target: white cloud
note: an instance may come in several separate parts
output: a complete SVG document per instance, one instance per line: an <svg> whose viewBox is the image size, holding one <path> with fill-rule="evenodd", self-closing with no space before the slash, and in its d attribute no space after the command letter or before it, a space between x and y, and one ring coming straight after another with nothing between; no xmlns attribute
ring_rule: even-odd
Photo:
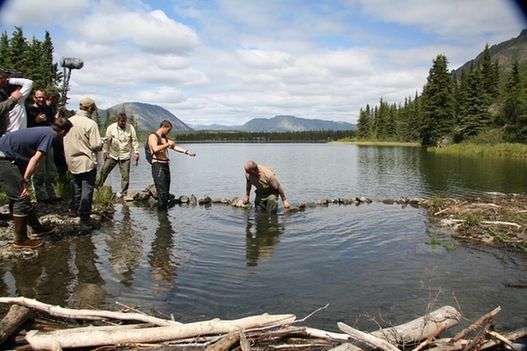
<svg viewBox="0 0 527 351"><path fill-rule="evenodd" d="M78 18L85 9L89 7L89 0L39 0L37 4L34 0L10 0L5 2L4 6L0 12L0 22L4 26L19 26L25 23L31 23L32 25L49 24L56 20L61 19L66 20L69 18Z"/></svg>
<svg viewBox="0 0 527 351"><path fill-rule="evenodd" d="M518 35L524 25L511 3L504 0L444 0L401 0L396 5L386 0L338 0L332 1L270 0L266 1L214 0L207 1L179 0L175 3L150 0L41 0L36 7L33 0L10 0L0 15L0 29L11 32L14 25L23 26L26 37L42 37L45 30L50 30L55 47L56 61L62 56L83 58L86 66L72 74L70 97L73 109L82 96L92 96L102 109L127 101L138 101L161 105L189 124L217 123L241 124L253 118L289 114L305 117L355 122L361 107L377 105L381 97L391 103L397 103L421 90L433 61L438 54L446 55L452 68L456 68L477 55L487 43L495 44Z"/></svg>
<svg viewBox="0 0 527 351"><path fill-rule="evenodd" d="M90 43L103 43L110 44L122 41L131 40L134 44L138 45L140 50L148 52L174 54L179 54L183 55L194 49L199 43L198 35L190 28L167 17L163 11L157 10L146 13L135 13L122 10L116 13L109 13L101 10L92 15L80 24L78 29L83 39Z"/></svg>

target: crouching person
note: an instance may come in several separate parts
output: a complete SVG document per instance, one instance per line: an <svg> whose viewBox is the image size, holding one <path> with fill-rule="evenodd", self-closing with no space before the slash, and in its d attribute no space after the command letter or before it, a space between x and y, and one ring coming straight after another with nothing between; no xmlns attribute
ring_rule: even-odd
<svg viewBox="0 0 527 351"><path fill-rule="evenodd" d="M28 238L27 227L28 223L32 229L32 233L37 236L51 233L55 231L55 227L45 226L40 223L36 211L32 205L27 183L38 168L40 161L48 152L53 152L52 148L56 141L64 137L72 127L72 123L67 118L59 117L48 127L25 128L6 134L0 138L0 188L8 195L14 223L15 237L12 247L33 249L42 245L42 241Z"/></svg>

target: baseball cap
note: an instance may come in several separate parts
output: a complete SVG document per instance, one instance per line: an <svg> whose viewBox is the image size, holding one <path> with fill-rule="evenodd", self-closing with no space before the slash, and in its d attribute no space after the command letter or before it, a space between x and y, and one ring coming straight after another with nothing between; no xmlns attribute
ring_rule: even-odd
<svg viewBox="0 0 527 351"><path fill-rule="evenodd" d="M97 109L97 107L94 100L90 98L86 97L82 99L81 98L79 105L85 107L95 107L93 108Z"/></svg>

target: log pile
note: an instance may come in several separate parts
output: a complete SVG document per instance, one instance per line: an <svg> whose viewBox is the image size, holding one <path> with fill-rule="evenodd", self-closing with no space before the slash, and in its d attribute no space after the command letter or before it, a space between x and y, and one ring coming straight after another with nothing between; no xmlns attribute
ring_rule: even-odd
<svg viewBox="0 0 527 351"><path fill-rule="evenodd" d="M181 351L200 350L215 351L238 350L242 351L273 350L357 351L368 350L398 351L403 350L464 351L481 350L504 347L517 351L518 345L513 342L527 335L527 328L509 333L502 334L492 330L492 318L502 309L498 307L452 337L440 339L440 333L459 324L463 316L454 307L444 306L408 323L371 332L363 332L341 322L336 324L342 333L336 333L300 325L310 316L298 321L293 314L272 315L266 314L233 320L222 320L218 319L184 324L173 320L156 318L134 310L118 312L110 311L61 308L23 297L0 297L0 302L11 306L8 313L0 322L0 344L4 349L31 350L51 350L55 351L67 349L88 350L146 350Z"/></svg>

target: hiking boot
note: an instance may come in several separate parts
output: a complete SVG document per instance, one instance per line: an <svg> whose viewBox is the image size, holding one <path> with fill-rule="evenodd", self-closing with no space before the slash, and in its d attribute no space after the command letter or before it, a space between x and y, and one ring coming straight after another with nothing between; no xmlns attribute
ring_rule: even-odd
<svg viewBox="0 0 527 351"><path fill-rule="evenodd" d="M31 233L36 236L46 235L55 232L56 228L56 227L41 224L36 212L37 211L33 208L28 212L27 221L27 222L32 229Z"/></svg>
<svg viewBox="0 0 527 351"><path fill-rule="evenodd" d="M77 210L71 209L69 209L68 214L68 216L73 218L78 216Z"/></svg>
<svg viewBox="0 0 527 351"><path fill-rule="evenodd" d="M31 234L35 236L40 236L50 234L55 232L56 231L56 227L52 226L48 226L44 225L41 224L41 225L34 227L32 227Z"/></svg>
<svg viewBox="0 0 527 351"><path fill-rule="evenodd" d="M13 242L12 245L15 248L23 248L34 249L39 247L43 244L41 240L31 239L27 239L21 242Z"/></svg>

